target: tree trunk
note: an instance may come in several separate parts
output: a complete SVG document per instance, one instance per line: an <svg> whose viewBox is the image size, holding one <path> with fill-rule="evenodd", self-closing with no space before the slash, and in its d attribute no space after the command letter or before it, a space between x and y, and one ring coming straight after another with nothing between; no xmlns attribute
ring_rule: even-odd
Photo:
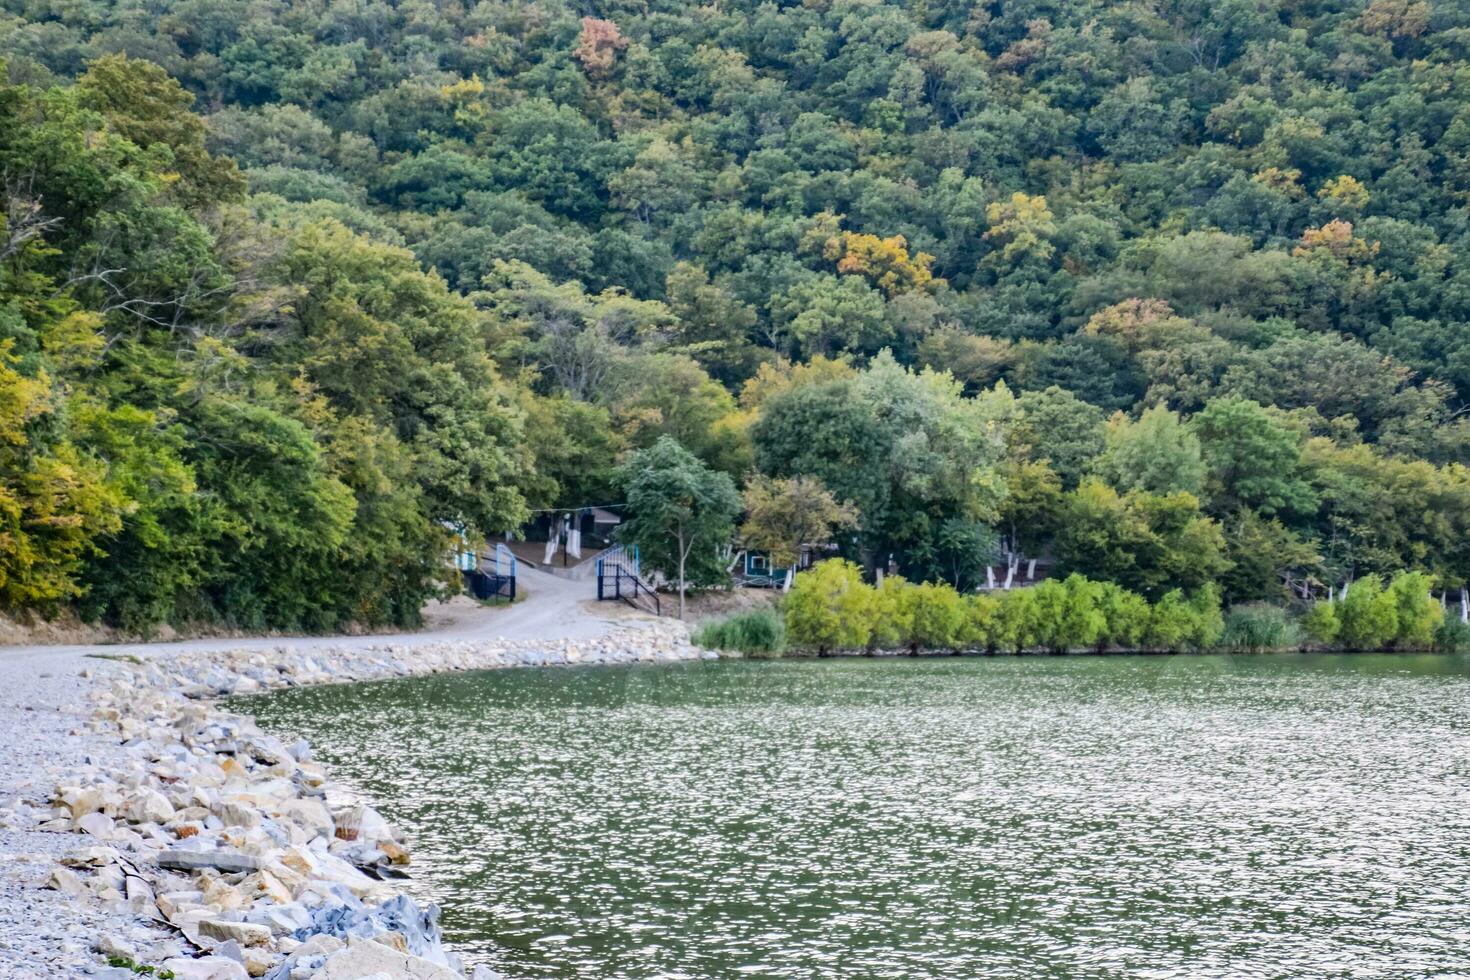
<svg viewBox="0 0 1470 980"><path fill-rule="evenodd" d="M685 616L685 571L687 552L683 543L683 538L681 534L678 539L680 548L678 573L679 577L678 585L679 593L679 620L683 620Z"/></svg>
<svg viewBox="0 0 1470 980"><path fill-rule="evenodd" d="M1034 557L1028 560L1027 575L1027 581L1034 581L1037 561Z"/></svg>

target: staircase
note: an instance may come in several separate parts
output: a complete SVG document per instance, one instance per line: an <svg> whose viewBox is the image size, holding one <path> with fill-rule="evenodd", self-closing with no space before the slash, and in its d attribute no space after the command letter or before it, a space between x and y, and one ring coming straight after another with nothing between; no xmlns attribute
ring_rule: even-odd
<svg viewBox="0 0 1470 980"><path fill-rule="evenodd" d="M620 545L606 551L596 559L597 593L599 601L621 601L636 609L657 616L661 615L661 604L656 590L639 575L639 559L636 545L630 549Z"/></svg>

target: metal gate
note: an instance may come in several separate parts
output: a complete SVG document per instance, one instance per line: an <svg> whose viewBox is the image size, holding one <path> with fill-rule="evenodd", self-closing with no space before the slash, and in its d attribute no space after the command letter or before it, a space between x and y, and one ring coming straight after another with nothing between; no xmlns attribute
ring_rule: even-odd
<svg viewBox="0 0 1470 980"><path fill-rule="evenodd" d="M498 598L514 601L516 594L516 556L503 544L497 542L493 556L488 564L482 559L476 568L462 571L465 587L475 598L483 601Z"/></svg>

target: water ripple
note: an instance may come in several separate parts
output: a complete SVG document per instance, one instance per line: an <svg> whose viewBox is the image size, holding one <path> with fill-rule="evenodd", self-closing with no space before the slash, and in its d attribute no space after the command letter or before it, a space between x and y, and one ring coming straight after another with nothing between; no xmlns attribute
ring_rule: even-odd
<svg viewBox="0 0 1470 980"><path fill-rule="evenodd" d="M1470 670L1461 657L1271 657L1178 657L726 663L655 667L499 671L270 694L245 703L267 727L309 737L335 772L378 799L416 844L414 890L446 904L445 929L462 950L512 977L938 977L1464 977L1470 967Z"/></svg>

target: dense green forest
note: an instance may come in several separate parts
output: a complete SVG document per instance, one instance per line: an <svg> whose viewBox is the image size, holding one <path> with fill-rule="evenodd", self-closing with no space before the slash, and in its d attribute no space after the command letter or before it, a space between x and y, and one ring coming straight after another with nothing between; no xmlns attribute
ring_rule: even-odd
<svg viewBox="0 0 1470 980"><path fill-rule="evenodd" d="M1218 588L1228 601L1308 599L1352 578L1418 569L1451 591L1470 577L1470 59L1470 7L1450 0L996 0L637 3L0 0L0 180L0 606L145 628L163 622L330 629L348 623L411 623L440 582L452 528L484 536L520 528L533 510L623 500L631 453L671 437L704 467L746 487L749 535L803 535L812 502L853 559L971 588L988 562L1039 557L1155 601L1172 589ZM690 569L697 581L720 576L702 544ZM716 532L739 524L720 485Z"/></svg>

